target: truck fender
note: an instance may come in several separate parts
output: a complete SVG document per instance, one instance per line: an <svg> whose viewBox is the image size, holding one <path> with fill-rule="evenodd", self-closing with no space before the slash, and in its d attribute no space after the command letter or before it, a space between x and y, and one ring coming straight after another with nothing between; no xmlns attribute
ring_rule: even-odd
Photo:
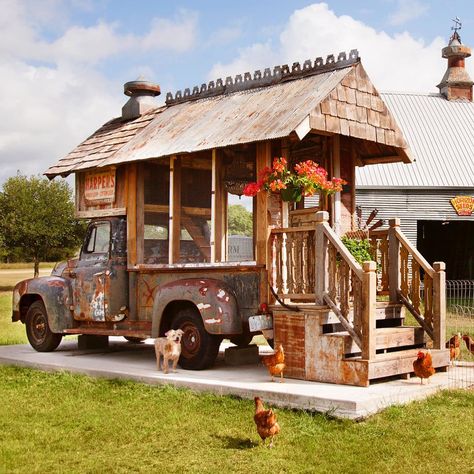
<svg viewBox="0 0 474 474"><path fill-rule="evenodd" d="M46 276L20 281L14 288L13 292L12 317L12 321L16 321L20 320L23 322L27 312L21 309L29 305L40 298L43 302L48 316L48 321L51 331L55 333L61 333L74 326L73 316L69 306L72 304L71 291L71 286L68 280L57 276Z"/></svg>
<svg viewBox="0 0 474 474"><path fill-rule="evenodd" d="M161 286L156 293L154 300L152 327L152 337L158 337L161 323L166 307L172 302L190 302L196 307L200 314L205 328L210 334L242 334L242 326L239 308L234 292L224 282L214 279L204 278L202 279L187 279L174 281Z"/></svg>

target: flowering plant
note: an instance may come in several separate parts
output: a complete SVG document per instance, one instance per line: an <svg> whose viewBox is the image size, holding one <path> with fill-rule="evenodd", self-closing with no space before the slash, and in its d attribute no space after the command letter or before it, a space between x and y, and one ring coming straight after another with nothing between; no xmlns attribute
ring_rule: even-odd
<svg viewBox="0 0 474 474"><path fill-rule="evenodd" d="M294 166L294 172L290 171L287 166L287 161L284 157L274 158L272 168L266 167L260 171L258 181L250 183L245 187L243 193L247 196L254 196L263 189L268 192L280 192L283 200L294 201L299 201L302 196L310 196L314 194L318 191L327 194L332 194L341 191L343 185L348 183L340 178L332 178L332 180L327 179L328 174L326 170L313 161L309 160L299 163Z"/></svg>

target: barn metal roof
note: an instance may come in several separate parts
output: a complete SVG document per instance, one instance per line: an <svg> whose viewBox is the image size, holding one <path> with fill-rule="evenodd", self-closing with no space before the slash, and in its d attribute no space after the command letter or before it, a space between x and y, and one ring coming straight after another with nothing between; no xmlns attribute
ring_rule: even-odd
<svg viewBox="0 0 474 474"><path fill-rule="evenodd" d="M45 172L48 177L94 168L117 165L124 163L285 137L294 132L302 139L311 129L351 136L371 144L365 151L373 159L380 161L410 161L406 143L398 127L361 66L357 51L353 50L348 57L342 52L336 60L331 54L325 63L318 57L315 62L307 61L302 66L294 62L291 72L287 66L276 66L273 74L267 70L262 74L256 71L254 78L233 81L229 78L211 87L176 93L175 97L169 94L166 105L143 115L135 120L127 121L117 118L107 123L64 158Z"/></svg>
<svg viewBox="0 0 474 474"><path fill-rule="evenodd" d="M357 168L357 188L374 188L397 187L401 188L474 187L474 103L466 101L449 101L439 94L393 93L381 93L382 98L395 118L411 150L415 163L404 165L397 163L376 165Z"/></svg>

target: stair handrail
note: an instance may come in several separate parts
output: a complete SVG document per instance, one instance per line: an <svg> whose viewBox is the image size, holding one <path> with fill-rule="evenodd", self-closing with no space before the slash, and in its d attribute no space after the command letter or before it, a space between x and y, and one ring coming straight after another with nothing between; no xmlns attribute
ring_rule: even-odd
<svg viewBox="0 0 474 474"><path fill-rule="evenodd" d="M315 294L317 303L329 306L356 344L360 347L363 359L374 359L376 354L375 341L376 313L376 263L372 261L365 262L361 265L357 262L339 237L329 225L329 214L325 211L317 211L316 216L316 226L315 241L317 258L315 273L316 277ZM342 262L348 266L358 282L352 282L352 290L355 294L354 286L360 287L358 294L354 296L354 321L349 321L344 315L342 309L337 303L336 298L330 294L329 279L330 266L329 249L330 244L339 255ZM345 289L346 293L350 291L349 287ZM360 297L360 301L355 300ZM345 310L347 314L347 305Z"/></svg>
<svg viewBox="0 0 474 474"><path fill-rule="evenodd" d="M421 326L432 340L434 349L444 349L445 340L446 298L445 291L446 279L444 262L434 262L432 267L423 256L407 238L400 229L400 219L389 219L389 281L390 303L403 303L410 311ZM422 314L420 295L420 268L425 271L424 290L423 294L424 300L424 309ZM409 267L408 260L411 256L411 274L409 274Z"/></svg>

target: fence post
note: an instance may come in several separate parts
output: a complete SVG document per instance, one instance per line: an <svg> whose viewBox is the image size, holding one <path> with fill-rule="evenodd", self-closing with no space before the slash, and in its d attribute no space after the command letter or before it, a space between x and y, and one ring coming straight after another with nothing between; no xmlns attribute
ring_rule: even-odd
<svg viewBox="0 0 474 474"><path fill-rule="evenodd" d="M325 304L323 297L327 291L328 279L328 241L324 233L324 226L329 220L329 213L326 211L317 211L315 219L316 223L315 230L315 294L316 304L323 305Z"/></svg>
<svg viewBox="0 0 474 474"><path fill-rule="evenodd" d="M389 287L389 293L390 303L398 303L399 301L397 292L400 288L400 244L397 238L396 232L400 225L400 218L389 219L389 248L388 263L389 267L388 271Z"/></svg>
<svg viewBox="0 0 474 474"><path fill-rule="evenodd" d="M433 267L435 274L433 280L433 333L434 337L433 344L433 349L442 349L445 347L446 327L446 278L445 269L446 267L444 262L434 262Z"/></svg>
<svg viewBox="0 0 474 474"><path fill-rule="evenodd" d="M362 311L362 359L373 360L376 355L376 340L375 336L376 324L376 293L377 289L376 274L376 263L372 261L367 261L362 264L363 271L362 286L362 303L361 307Z"/></svg>

